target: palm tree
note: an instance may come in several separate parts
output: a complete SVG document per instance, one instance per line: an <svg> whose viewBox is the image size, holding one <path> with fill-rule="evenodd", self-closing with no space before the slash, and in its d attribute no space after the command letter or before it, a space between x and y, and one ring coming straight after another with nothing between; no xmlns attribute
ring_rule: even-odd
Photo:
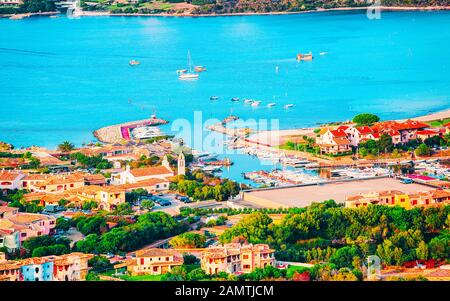
<svg viewBox="0 0 450 301"><path fill-rule="evenodd" d="M74 144L73 144L68 141L64 141L64 142L58 145L58 149L63 152L69 152L75 148Z"/></svg>

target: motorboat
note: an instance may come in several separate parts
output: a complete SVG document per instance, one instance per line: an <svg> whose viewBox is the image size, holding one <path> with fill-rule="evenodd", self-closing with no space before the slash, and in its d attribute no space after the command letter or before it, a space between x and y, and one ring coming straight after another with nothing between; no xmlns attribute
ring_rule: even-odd
<svg viewBox="0 0 450 301"><path fill-rule="evenodd" d="M284 109L288 109L294 107L294 104L288 104L284 106Z"/></svg>
<svg viewBox="0 0 450 301"><path fill-rule="evenodd" d="M212 96L211 95L210 100L217 100L220 98L217 96Z"/></svg>
<svg viewBox="0 0 450 301"><path fill-rule="evenodd" d="M297 54L297 60L300 61L311 61L313 58L313 56L311 52L306 54L300 54L302 53Z"/></svg>
<svg viewBox="0 0 450 301"><path fill-rule="evenodd" d="M206 71L206 67L202 66L195 66L194 71L197 72L201 72Z"/></svg>
<svg viewBox="0 0 450 301"><path fill-rule="evenodd" d="M231 101L236 102L240 100L238 97L235 97L231 98Z"/></svg>
<svg viewBox="0 0 450 301"><path fill-rule="evenodd" d="M163 135L161 131L158 127L154 126L144 126L142 127L138 127L132 130L131 132L132 136L136 139L147 139L152 138L159 137Z"/></svg>
<svg viewBox="0 0 450 301"><path fill-rule="evenodd" d="M135 66L140 65L140 62L136 60L130 60L129 65L131 66Z"/></svg>
<svg viewBox="0 0 450 301"><path fill-rule="evenodd" d="M253 101L251 105L252 107L256 107L260 105L259 104L262 102L260 101Z"/></svg>
<svg viewBox="0 0 450 301"><path fill-rule="evenodd" d="M269 108L273 107L277 104L275 103L270 103L266 106Z"/></svg>

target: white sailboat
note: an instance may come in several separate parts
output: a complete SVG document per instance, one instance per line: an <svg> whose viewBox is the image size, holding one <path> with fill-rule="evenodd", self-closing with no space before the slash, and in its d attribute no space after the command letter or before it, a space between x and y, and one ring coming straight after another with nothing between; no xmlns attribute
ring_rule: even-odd
<svg viewBox="0 0 450 301"><path fill-rule="evenodd" d="M188 49L188 64L189 68L187 72L184 72L179 75L179 79L182 80L194 80L198 79L199 75L195 73L192 72L192 68L191 61L190 52Z"/></svg>

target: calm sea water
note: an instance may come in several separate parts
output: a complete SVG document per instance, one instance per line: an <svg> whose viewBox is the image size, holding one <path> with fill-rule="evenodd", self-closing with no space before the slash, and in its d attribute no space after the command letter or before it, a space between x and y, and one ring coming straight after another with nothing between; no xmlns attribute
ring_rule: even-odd
<svg viewBox="0 0 450 301"><path fill-rule="evenodd" d="M18 146L40 145L52 147L64 140L70 140L77 144L93 140L92 131L103 126L147 117L155 111L158 116L172 121L178 118L193 119L193 111L203 111L203 118L223 118L232 113L244 118L279 118L281 128L313 126L317 123L349 119L359 112L374 112L385 118L400 118L414 116L450 107L450 12L383 12L380 20L368 20L364 12L339 12L276 16L253 16L197 18L131 17L89 17L78 19L38 17L21 20L0 19L0 139ZM175 70L186 67L188 49L191 54L194 65L203 65L208 68L195 83L178 81ZM254 108L229 101L231 97L262 99L261 107ZM295 59L296 53L313 51L315 58L312 62L298 63ZM128 65L129 59L138 59L142 65L133 68ZM281 107L288 103L296 104L295 108L287 111ZM268 110L263 106L270 102L276 102L278 106ZM218 95L221 100L214 102L208 100L211 95ZM328 52L321 57L319 52Z"/></svg>

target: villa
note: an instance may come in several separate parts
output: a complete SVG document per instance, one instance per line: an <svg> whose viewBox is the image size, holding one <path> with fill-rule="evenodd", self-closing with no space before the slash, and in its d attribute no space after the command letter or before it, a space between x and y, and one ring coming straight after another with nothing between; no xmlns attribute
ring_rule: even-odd
<svg viewBox="0 0 450 301"><path fill-rule="evenodd" d="M90 254L78 253L71 253L58 256L48 256L44 258L53 262L54 269L53 270L53 281L84 281L88 272L88 261L94 256Z"/></svg>
<svg viewBox="0 0 450 301"><path fill-rule="evenodd" d="M12 233L16 231L20 233L20 243L27 239L31 237L46 235L52 235L55 231L56 221L55 217L50 216L42 214L25 213L21 213L16 210L11 212L4 218L0 218L0 229L4 232Z"/></svg>
<svg viewBox="0 0 450 301"><path fill-rule="evenodd" d="M268 244L246 244L242 245L238 243L230 243L222 246L206 248L201 255L201 267L207 274L212 275L220 272L224 272L232 274L250 273L257 268L263 268L269 265L275 266L274 250L269 248Z"/></svg>
<svg viewBox="0 0 450 301"><path fill-rule="evenodd" d="M345 153L351 151L351 143L348 139L345 130L347 127L340 127L333 130L329 128L322 129L319 133L319 137L316 138L316 142L320 148L321 153L334 154Z"/></svg>
<svg viewBox="0 0 450 301"><path fill-rule="evenodd" d="M335 154L344 153L350 151L352 147L356 147L362 142L369 140L379 140L382 135L385 134L391 136L393 145L403 144L415 139L419 139L424 140L431 137L442 134L441 130L428 129L430 125L418 121L410 120L403 122L389 121L379 122L370 127L368 126L364 126L342 125L333 129L328 127L321 129L316 139L316 143L320 148L321 152L329 154Z"/></svg>
<svg viewBox="0 0 450 301"><path fill-rule="evenodd" d="M170 177L174 176L174 172L170 166L166 155L164 158L161 166L138 168L130 169L129 165L127 165L125 171L117 173L111 175L111 183L116 185L125 184L130 184L139 182L151 179L166 179Z"/></svg>
<svg viewBox="0 0 450 301"><path fill-rule="evenodd" d="M183 257L173 250L167 249L150 248L152 249L147 249L136 252L136 258L129 260L127 266L128 270L131 275L142 275L146 274L151 275L159 275L164 274L171 271L172 267L181 266L183 263Z"/></svg>
<svg viewBox="0 0 450 301"><path fill-rule="evenodd" d="M26 176L20 171L7 171L1 170L0 173L0 193L4 195L6 195L7 191L10 190L20 189L21 185L21 180Z"/></svg>
<svg viewBox="0 0 450 301"><path fill-rule="evenodd" d="M85 280L88 270L88 260L94 256L90 254L76 253L71 253L57 256L53 255L44 257L37 257L18 260L0 260L0 281L81 281Z"/></svg>
<svg viewBox="0 0 450 301"><path fill-rule="evenodd" d="M437 190L427 191L408 194L396 190L390 191L372 192L364 193L347 197L345 204L346 207L350 208L354 208L368 206L369 204L380 205L400 206L407 209L419 206L435 205L446 204L450 203L450 190L441 190Z"/></svg>
<svg viewBox="0 0 450 301"><path fill-rule="evenodd" d="M51 176L45 180L34 185L30 187L30 190L37 192L53 193L65 191L71 189L79 188L85 186L85 180L83 174L74 173L76 174L59 175L55 175Z"/></svg>

